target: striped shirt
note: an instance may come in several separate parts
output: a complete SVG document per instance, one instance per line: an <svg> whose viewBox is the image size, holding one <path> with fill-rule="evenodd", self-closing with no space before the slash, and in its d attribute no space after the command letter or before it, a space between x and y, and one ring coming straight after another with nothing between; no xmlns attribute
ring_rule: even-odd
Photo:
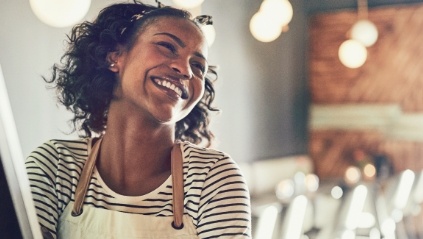
<svg viewBox="0 0 423 239"><path fill-rule="evenodd" d="M184 173L185 211L192 219L200 238L251 238L251 214L249 193L244 179L237 165L228 155L212 149L202 148L188 142L183 142L182 147L184 161L183 166ZM70 201L74 201L74 192L84 164L87 158L88 146L88 139L81 139L77 140L51 140L45 143L32 152L26 161L27 172L30 180L32 194L40 224L48 229L55 235L58 224L58 219ZM96 170L94 170L83 205L128 213L134 213L159 217L166 216L172 216L172 182L170 177L159 187L146 195L134 197L119 195L107 187Z"/></svg>

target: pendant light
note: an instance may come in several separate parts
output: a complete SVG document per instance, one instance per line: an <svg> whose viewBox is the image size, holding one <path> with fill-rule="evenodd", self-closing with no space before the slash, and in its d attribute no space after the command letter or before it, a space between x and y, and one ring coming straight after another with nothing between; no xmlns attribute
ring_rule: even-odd
<svg viewBox="0 0 423 239"><path fill-rule="evenodd" d="M190 9L198 7L202 4L204 0L173 0L173 2L177 7L185 9Z"/></svg>
<svg viewBox="0 0 423 239"><path fill-rule="evenodd" d="M262 42L269 42L273 41L279 37L283 31L288 30L288 23L292 20L293 14L293 9L291 3L287 0L264 0L261 4L260 8L258 12L254 14L250 21L249 27L252 34L256 39Z"/></svg>
<svg viewBox="0 0 423 239"><path fill-rule="evenodd" d="M350 68L357 68L363 65L367 58L367 47L372 46L377 40L378 36L378 32L375 24L368 20L368 11L367 0L357 0L358 6L358 20L354 24L350 30L350 38L342 43L339 48L338 55L341 63Z"/></svg>
<svg viewBox="0 0 423 239"><path fill-rule="evenodd" d="M48 25L59 28L72 26L80 21L84 18L87 13L89 9L91 4L91 0L30 0L30 5L32 10L39 20Z"/></svg>
<svg viewBox="0 0 423 239"><path fill-rule="evenodd" d="M367 0L358 0L358 21L352 26L350 36L351 34L351 38L356 40L360 42L367 47L369 47L373 45L377 40L378 36L378 32L377 28L374 23L369 20L368 19L368 7Z"/></svg>

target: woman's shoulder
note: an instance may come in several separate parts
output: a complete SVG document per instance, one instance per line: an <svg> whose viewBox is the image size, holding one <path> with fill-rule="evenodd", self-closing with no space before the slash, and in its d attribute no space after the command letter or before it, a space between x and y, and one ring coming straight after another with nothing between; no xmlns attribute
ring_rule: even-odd
<svg viewBox="0 0 423 239"><path fill-rule="evenodd" d="M71 158L79 160L86 158L87 154L87 147L90 139L84 138L80 139L69 140L59 139L51 139L45 142L38 147L32 151L28 157L28 160L32 159L37 161L39 160L43 161L47 160L51 162L56 161L56 162L61 160L64 158Z"/></svg>
<svg viewBox="0 0 423 239"><path fill-rule="evenodd" d="M90 140L89 138L78 138L76 139L51 139L45 142L44 144L54 145L54 147L59 148L70 150L80 150L85 149L85 151Z"/></svg>
<svg viewBox="0 0 423 239"><path fill-rule="evenodd" d="M198 170L204 173L217 170L217 171L224 170L232 170L239 171L239 167L229 154L219 150L211 148L207 148L196 145L189 142L183 142L182 146L182 150L184 158L184 163L188 164L189 171L197 173Z"/></svg>
<svg viewBox="0 0 423 239"><path fill-rule="evenodd" d="M215 162L224 160L225 161L233 161L231 157L231 156L226 153L216 149L203 147L192 143L187 141L184 141L181 148L184 156L188 157L189 158L200 159L204 161L206 161Z"/></svg>
<svg viewBox="0 0 423 239"><path fill-rule="evenodd" d="M34 150L36 153L36 151L45 150L53 150L57 152L61 152L66 151L70 152L87 151L87 146L89 142L89 138L81 138L77 139L51 139L46 141Z"/></svg>

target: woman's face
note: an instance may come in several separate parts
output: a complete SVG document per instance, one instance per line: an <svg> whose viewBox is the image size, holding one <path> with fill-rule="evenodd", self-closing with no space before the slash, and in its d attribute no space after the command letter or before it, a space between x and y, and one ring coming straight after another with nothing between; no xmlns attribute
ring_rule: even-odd
<svg viewBox="0 0 423 239"><path fill-rule="evenodd" d="M207 59L208 48L201 30L190 21L186 19L171 17L160 17L146 27L139 35L133 47L128 51L124 51L115 58L116 64L112 69L118 73L118 84L115 90L115 101L121 101L130 109L128 113L139 113L144 114L156 121L174 123L184 118L202 98L205 86L205 77L208 67Z"/></svg>

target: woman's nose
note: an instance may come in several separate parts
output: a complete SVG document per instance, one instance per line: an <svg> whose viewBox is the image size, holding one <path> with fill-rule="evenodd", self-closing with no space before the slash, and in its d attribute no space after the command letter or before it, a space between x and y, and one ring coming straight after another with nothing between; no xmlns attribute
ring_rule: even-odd
<svg viewBox="0 0 423 239"><path fill-rule="evenodd" d="M174 61L171 66L172 69L178 73L184 76L184 78L191 79L193 75L193 73L190 64L187 62L181 61L183 60L177 60L179 61Z"/></svg>

